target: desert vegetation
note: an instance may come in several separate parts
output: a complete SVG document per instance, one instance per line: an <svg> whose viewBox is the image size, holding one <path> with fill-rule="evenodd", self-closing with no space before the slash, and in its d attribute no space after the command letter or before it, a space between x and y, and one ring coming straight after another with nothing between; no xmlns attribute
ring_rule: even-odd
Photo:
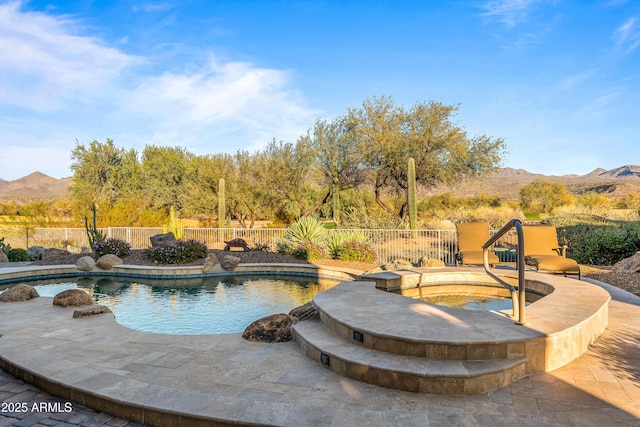
<svg viewBox="0 0 640 427"><path fill-rule="evenodd" d="M141 152L116 146L113 140L78 143L71 153L73 177L68 196L64 200L0 203L0 227L23 229L28 237L30 228L89 227L87 216L104 227L161 227L181 240L184 227L289 227L285 238L279 242L279 251L303 258L370 259L369 244L362 236L333 233L328 236L305 236L296 241L295 233L317 231L329 227L344 229L453 229L455 221L487 220L492 228L499 228L512 218L533 222L549 222L559 227L561 240L572 248L570 255L582 263L608 264L639 249L638 230L640 194L634 192L613 199L590 189L570 191L563 183L540 178L521 187L518 200L481 192L462 197L447 189L488 176L500 166L507 150L503 139L482 135L470 137L455 121L457 107L432 101L418 102L410 107L397 106L389 97L375 97L331 120L318 119L296 142L270 141L264 149L254 152L218 153L196 155L181 147L146 146ZM99 236L99 247L91 248L102 253L126 253L127 247ZM157 253L157 259L169 259L171 254Z"/></svg>

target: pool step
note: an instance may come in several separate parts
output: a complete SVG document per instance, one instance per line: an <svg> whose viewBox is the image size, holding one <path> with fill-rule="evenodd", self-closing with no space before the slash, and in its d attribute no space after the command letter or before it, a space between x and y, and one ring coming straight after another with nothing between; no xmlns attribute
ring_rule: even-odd
<svg viewBox="0 0 640 427"><path fill-rule="evenodd" d="M358 343L350 342L329 330L321 321L304 321L293 326L294 339L305 354L340 375L368 383L388 388L414 392L440 394L470 394L481 393L505 386L525 376L525 367L526 357L520 356L511 358L478 360L441 360L392 353L365 347Z"/></svg>

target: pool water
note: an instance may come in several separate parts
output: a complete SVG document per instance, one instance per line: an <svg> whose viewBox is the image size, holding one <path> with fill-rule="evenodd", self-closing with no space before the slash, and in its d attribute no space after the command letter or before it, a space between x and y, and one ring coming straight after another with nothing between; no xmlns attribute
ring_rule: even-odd
<svg viewBox="0 0 640 427"><path fill-rule="evenodd" d="M65 289L80 288L88 292L97 303L109 307L113 312L118 323L132 329L149 332L172 334L214 334L242 332L250 323L262 317L278 313L287 313L292 309L308 302L320 291L336 285L340 281L331 281L314 279L296 276L271 276L267 278L249 275L235 275L210 277L202 279L179 282L167 280L145 281L117 278L83 279L61 283L33 285L42 297L52 297Z"/></svg>
<svg viewBox="0 0 640 427"><path fill-rule="evenodd" d="M494 297L490 297L475 295L454 294L450 295L444 295L426 296L419 299L429 303L442 306L454 308L460 308L470 310L491 310L495 311L508 310L512 310L513 306L511 298ZM525 302L525 306L529 306L530 301Z"/></svg>

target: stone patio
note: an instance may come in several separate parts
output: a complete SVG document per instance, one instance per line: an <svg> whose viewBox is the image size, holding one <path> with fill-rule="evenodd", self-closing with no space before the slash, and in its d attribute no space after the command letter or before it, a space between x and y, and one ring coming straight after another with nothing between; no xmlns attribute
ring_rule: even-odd
<svg viewBox="0 0 640 427"><path fill-rule="evenodd" d="M611 294L608 329L587 352L569 364L550 372L535 374L492 392L463 396L433 395L390 390L343 377L304 356L295 343L263 344L243 341L238 334L187 336L160 335L133 331L118 325L110 314L81 319L72 319L73 308L53 307L49 297L26 302L0 304L0 364L3 369L67 401L74 401L74 413L84 413L83 405L108 414L114 420L127 420L152 425L210 425L349 426L552 425L640 425L640 298L611 286L594 282ZM17 402L35 397L4 391L3 400ZM24 425L24 419L6 418L0 425Z"/></svg>

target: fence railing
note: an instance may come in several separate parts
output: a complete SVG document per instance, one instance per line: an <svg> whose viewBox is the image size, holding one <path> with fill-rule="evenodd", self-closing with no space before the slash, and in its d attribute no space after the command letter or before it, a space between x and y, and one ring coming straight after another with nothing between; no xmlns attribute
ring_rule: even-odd
<svg viewBox="0 0 640 427"><path fill-rule="evenodd" d="M456 230L396 230L362 229L375 249L378 263L385 263L395 259L405 259L415 263L423 256L434 259L441 259L447 264L453 264L457 246ZM4 242L9 244L14 248L25 248L35 246L64 249L74 253L90 252L86 228L0 228L0 236L5 238ZM277 250L277 243L284 233L286 229L259 228L255 229L233 228L218 229L214 228L184 228L183 239L194 239L204 243L211 249L223 249L226 241L235 238L242 238L251 246L259 245L273 251ZM98 229L108 238L116 238L129 242L132 249L145 249L151 246L150 237L163 232L163 228L123 227L109 227ZM515 235L509 234L500 239L497 245L507 252L515 246ZM342 230L328 230L331 234Z"/></svg>

